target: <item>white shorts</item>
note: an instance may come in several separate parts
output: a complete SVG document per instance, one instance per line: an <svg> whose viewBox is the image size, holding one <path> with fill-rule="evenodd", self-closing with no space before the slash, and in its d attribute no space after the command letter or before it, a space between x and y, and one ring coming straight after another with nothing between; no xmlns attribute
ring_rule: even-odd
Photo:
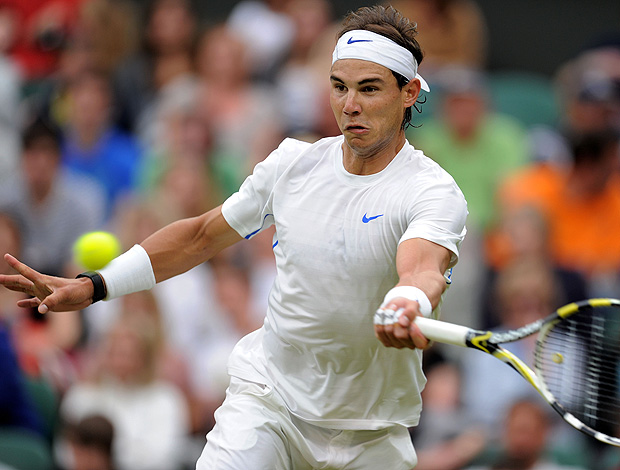
<svg viewBox="0 0 620 470"><path fill-rule="evenodd" d="M387 429L371 431L355 431L324 428L304 421L290 414L280 397L268 386L246 381L233 377L222 405L215 413L216 425L207 436L207 443L197 463L197 470L311 470L315 469L362 470L375 470L379 468L388 468L392 470L410 470L416 465L417 459L407 427L397 425Z"/></svg>

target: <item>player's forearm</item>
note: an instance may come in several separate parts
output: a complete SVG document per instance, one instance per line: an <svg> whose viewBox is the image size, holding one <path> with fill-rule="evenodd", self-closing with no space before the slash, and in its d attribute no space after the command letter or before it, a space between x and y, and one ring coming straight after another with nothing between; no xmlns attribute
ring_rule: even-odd
<svg viewBox="0 0 620 470"><path fill-rule="evenodd" d="M446 283L444 277L440 273L435 270L431 271L425 271L417 272L413 274L409 274L405 276L401 276L397 286L415 286L424 292L428 298L434 310L440 302L441 296L446 289Z"/></svg>
<svg viewBox="0 0 620 470"><path fill-rule="evenodd" d="M156 281L160 282L182 273L208 260L224 248L233 244L242 238L226 223L219 207L201 216L177 221L163 228L147 238L141 244L148 254L151 262Z"/></svg>

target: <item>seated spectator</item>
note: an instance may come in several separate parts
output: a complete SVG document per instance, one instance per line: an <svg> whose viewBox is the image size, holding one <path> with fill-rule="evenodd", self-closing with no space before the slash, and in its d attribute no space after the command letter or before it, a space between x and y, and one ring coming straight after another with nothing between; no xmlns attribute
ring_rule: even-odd
<svg viewBox="0 0 620 470"><path fill-rule="evenodd" d="M113 455L114 427L108 419L99 415L92 415L84 418L72 426L67 426L63 432L67 445L68 454L66 458L67 462L62 466L63 470L115 470Z"/></svg>
<svg viewBox="0 0 620 470"><path fill-rule="evenodd" d="M324 0L291 0L286 7L286 12L295 25L295 34L288 54L282 64L278 69L275 80L282 112L282 121L286 127L285 133L292 136L301 137L315 132L318 125L320 109L324 104L317 96L318 85L324 76L323 71L318 69L315 63L315 52L322 37L327 32L331 33L330 24L332 14L330 2Z"/></svg>
<svg viewBox="0 0 620 470"><path fill-rule="evenodd" d="M425 353L425 372L427 383L422 393L424 408L419 425L410 430L418 458L417 470L455 470L463 467L482 451L486 443L487 437L484 430L473 420L468 410L463 404L461 398L461 373L458 363L446 360L438 350L438 344Z"/></svg>
<svg viewBox="0 0 620 470"><path fill-rule="evenodd" d="M501 316L496 287L497 279L502 269L518 261L522 263L528 260L547 265L554 275L557 293L553 307L556 308L571 302L583 300L590 297L586 278L577 270L559 265L552 259L549 237L549 227L542 213L531 206L524 206L510 213L502 223L501 240L497 235L492 237L493 246L490 242L486 248L494 247L496 256L500 254L505 257L500 264L490 263L486 278L482 281L481 322L480 327L485 329L496 327L500 321ZM499 250L502 244L503 251Z"/></svg>
<svg viewBox="0 0 620 470"><path fill-rule="evenodd" d="M189 420L187 404L180 390L171 383L158 379L159 340L154 327L146 318L121 317L109 331L101 345L99 361L93 372L92 379L79 381L68 390L61 403L61 416L69 423L76 423L88 415L99 414L110 420L115 430L113 446L115 459L119 470L178 470L184 461L184 448L189 430Z"/></svg>
<svg viewBox="0 0 620 470"><path fill-rule="evenodd" d="M176 80L193 74L193 50L196 32L196 19L189 0L154 0L148 3L145 18L138 28L144 33L141 38L142 48L130 56L116 68L113 78L115 97L117 108L116 123L123 130L138 136L145 145L149 145L153 137L149 132L150 124L153 118L153 105L160 92Z"/></svg>
<svg viewBox="0 0 620 470"><path fill-rule="evenodd" d="M0 187L0 207L6 207L19 216L23 231L22 256L25 262L42 272L53 275L72 275L71 266L67 264L72 258L72 245L81 234L98 228L103 220L103 210L100 187L90 179L80 176L71 176L63 174L61 166L61 136L57 129L43 120L36 120L23 131L20 173L18 177Z"/></svg>
<svg viewBox="0 0 620 470"><path fill-rule="evenodd" d="M23 381L23 372L19 364L16 351L13 344L9 325L0 317L0 368L1 372L0 377L0 430L19 428L28 430L43 436L43 423Z"/></svg>
<svg viewBox="0 0 620 470"><path fill-rule="evenodd" d="M10 56L9 52L16 38L18 18L16 8L4 3L0 5L0 186L9 181L15 175L19 157L20 145L20 130L21 120L19 116L23 83L20 69L14 58Z"/></svg>
<svg viewBox="0 0 620 470"><path fill-rule="evenodd" d="M565 134L577 133L582 134L602 131L611 127L620 132L620 47L600 46L583 52L562 65L557 72L555 82L562 111L561 132Z"/></svg>
<svg viewBox="0 0 620 470"><path fill-rule="evenodd" d="M113 104L110 83L106 75L92 70L84 73L71 83L69 89L70 105L67 124L63 130L64 138L62 149L62 167L73 174L88 176L95 180L104 188L106 196L106 216L109 217L114 211L121 200L134 192L137 185L137 175L142 155L142 151L136 139L114 127L111 118Z"/></svg>
<svg viewBox="0 0 620 470"><path fill-rule="evenodd" d="M548 167L542 172L527 168L508 179L501 190L501 202L506 221L519 209L528 206L540 211L549 230L548 244L552 261L557 265L580 272L588 280L589 296L617 296L617 276L620 271L620 218L608 215L620 213L620 187L618 167L619 155L619 138L616 132L610 129L598 132L571 135L572 165L565 171Z"/></svg>
<svg viewBox="0 0 620 470"><path fill-rule="evenodd" d="M4 210L0 212L0 251L4 253L9 253L20 257L22 242L22 233L18 218L9 211ZM7 289L0 289L0 322L13 323L19 314L21 309L16 306L16 302L25 296L21 293L11 291ZM11 269L2 257L0 260L0 273L5 274L12 274Z"/></svg>
<svg viewBox="0 0 620 470"><path fill-rule="evenodd" d="M564 465L557 462L554 458L550 444L552 428L552 421L549 415L550 410L543 401L519 400L511 405L506 415L501 435L501 443L498 449L488 455L489 465L472 467L468 470L584 470L584 467L573 465Z"/></svg>
<svg viewBox="0 0 620 470"><path fill-rule="evenodd" d="M99 187L90 180L64 175L60 168L60 134L45 122L38 120L26 128L23 134L23 149L19 177L0 187L0 205L15 215L20 233L20 253L15 253L12 248L5 251L18 256L44 272L54 275L76 276L78 269L71 264L73 242L83 233L98 228L103 212L102 198L97 198ZM82 328L79 312L68 312L58 315L44 316L31 309L18 309L13 312L12 331L21 366L28 375L47 378L58 391L63 391L74 378L75 372L70 354L80 339Z"/></svg>
<svg viewBox="0 0 620 470"><path fill-rule="evenodd" d="M495 194L500 183L504 178L529 161L526 132L523 126L511 118L494 113L489 99L486 79L483 73L474 69L452 67L441 72L438 83L438 91L442 102L438 117L424 123L418 128L409 128L408 135L416 145L452 175L468 200L468 227L480 232L489 228L497 216L495 204Z"/></svg>
<svg viewBox="0 0 620 470"><path fill-rule="evenodd" d="M437 117L426 120L418 127L410 127L406 132L411 141L451 174L463 192L468 203L468 234L464 242L459 262L454 271L456 281L446 295L442 310L446 319L476 325L479 321L479 299L477 285L482 282L485 270L482 254L485 238L498 219L498 209L496 203L496 193L502 180L528 161L529 155L525 128L513 118L495 113L489 100L486 77L480 70L460 67L446 67L438 76L438 86L433 88L433 94L439 93L441 104Z"/></svg>
<svg viewBox="0 0 620 470"><path fill-rule="evenodd" d="M229 183L224 196L228 196L237 189L256 164L277 147L282 137L282 124L277 106L277 97L274 88L265 84L258 84L252 81L249 70L247 46L227 26L220 24L209 29L199 39L196 56L197 70L200 88L198 102L203 118L210 126L213 137L212 167L216 178L223 176Z"/></svg>
<svg viewBox="0 0 620 470"><path fill-rule="evenodd" d="M455 66L484 69L487 64L488 54L488 32L487 23L482 10L477 1L470 0L396 0L383 2L390 4L408 18L416 22L418 29L417 39L424 52L424 59L420 66L420 72L430 84L433 92L428 99L434 101L436 88L434 84L443 68Z"/></svg>
<svg viewBox="0 0 620 470"><path fill-rule="evenodd" d="M249 71L253 79L270 80L274 71L289 51L294 40L295 26L287 11L290 0L245 0L238 3L231 11L227 21L227 26L246 46L250 52L249 61Z"/></svg>
<svg viewBox="0 0 620 470"><path fill-rule="evenodd" d="M542 400L534 389L518 374L507 365L493 357L473 350L466 350L461 352L463 372L462 399L465 407L473 418L485 427L490 437L497 436L501 426L501 420L512 402L523 397L534 397ZM499 273L495 288L495 296L502 321L496 329L501 330L515 329L537 320L543 318L553 311L556 301L555 279L547 264L537 259L516 260ZM509 343L504 346L533 367L536 336L534 335L513 343ZM486 393L492 389L494 393Z"/></svg>
<svg viewBox="0 0 620 470"><path fill-rule="evenodd" d="M81 5L86 0L42 0L34 1L12 0L3 0L3 4L10 6L17 11L19 20L14 47L11 51L11 55L19 64L26 82L33 84L38 80L44 78L54 70L57 64L59 53L62 47L69 39L73 33Z"/></svg>
<svg viewBox="0 0 620 470"><path fill-rule="evenodd" d="M146 198L158 200L157 204L167 207L173 219L198 215L223 201L225 192L222 188L230 186L221 173L216 180L211 173L214 138L208 122L200 109L198 87L196 80L179 80L161 92L155 104L156 109L153 127L157 137L151 148L146 153L140 173L140 192Z"/></svg>

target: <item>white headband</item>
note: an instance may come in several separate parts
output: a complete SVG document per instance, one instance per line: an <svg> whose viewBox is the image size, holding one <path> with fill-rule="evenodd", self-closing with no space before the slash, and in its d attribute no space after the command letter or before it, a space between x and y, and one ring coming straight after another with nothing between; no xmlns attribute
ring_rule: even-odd
<svg viewBox="0 0 620 470"><path fill-rule="evenodd" d="M332 64L341 59L360 59L376 63L402 75L409 80L416 78L421 81L421 89L430 93L430 88L425 80L417 73L418 63L411 52L388 38L379 34L365 30L352 30L342 35L338 41L333 53Z"/></svg>

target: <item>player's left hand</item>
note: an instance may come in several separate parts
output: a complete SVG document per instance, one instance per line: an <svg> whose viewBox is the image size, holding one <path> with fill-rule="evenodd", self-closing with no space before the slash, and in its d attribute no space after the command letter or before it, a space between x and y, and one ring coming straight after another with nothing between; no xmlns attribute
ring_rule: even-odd
<svg viewBox="0 0 620 470"><path fill-rule="evenodd" d="M380 307L375 315L375 323L374 327L376 336L384 346L388 347L416 349L427 349L430 345L430 341L426 338L415 324L414 320L416 316L421 315L417 301L407 299L403 297L399 297L391 300L387 305Z"/></svg>
<svg viewBox="0 0 620 470"><path fill-rule="evenodd" d="M3 258L11 268L19 274L7 275L0 274L0 285L10 290L26 294L29 298L17 301L17 306L25 308L37 308L39 312L43 314L49 311L70 311L83 309L91 304L94 291L93 283L88 278L70 279L45 275L33 269L7 253Z"/></svg>

